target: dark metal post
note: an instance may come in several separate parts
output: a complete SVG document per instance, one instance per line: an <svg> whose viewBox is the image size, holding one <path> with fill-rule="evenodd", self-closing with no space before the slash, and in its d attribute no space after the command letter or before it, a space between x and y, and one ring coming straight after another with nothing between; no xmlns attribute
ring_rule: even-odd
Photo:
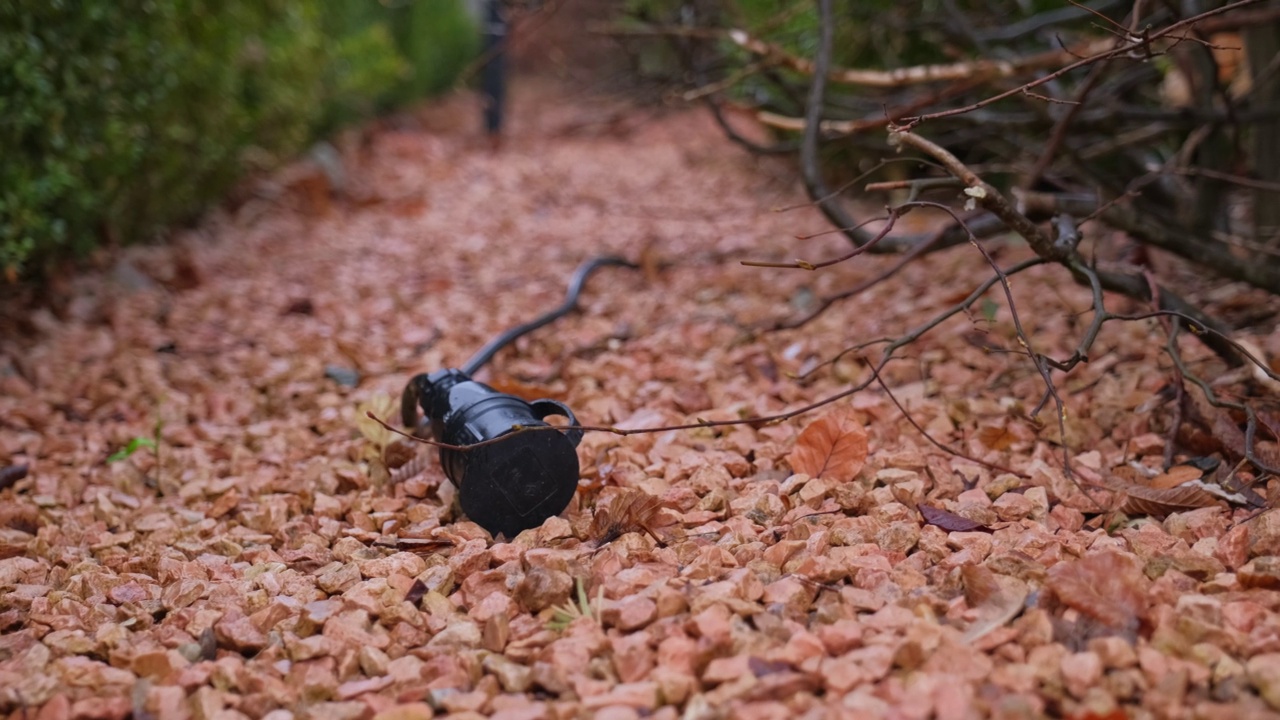
<svg viewBox="0 0 1280 720"><path fill-rule="evenodd" d="M481 74L481 88L484 105L484 119L486 132L492 136L498 135L501 129L505 99L506 50L508 24L503 0L488 0L484 30L482 56L484 63Z"/></svg>

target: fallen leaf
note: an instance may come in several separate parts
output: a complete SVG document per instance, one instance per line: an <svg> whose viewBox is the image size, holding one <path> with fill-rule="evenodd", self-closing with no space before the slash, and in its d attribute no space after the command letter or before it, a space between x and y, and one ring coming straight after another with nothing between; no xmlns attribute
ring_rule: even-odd
<svg viewBox="0 0 1280 720"><path fill-rule="evenodd" d="M790 670L791 664L781 661L764 659L754 656L748 658L747 665L752 674L758 678Z"/></svg>
<svg viewBox="0 0 1280 720"><path fill-rule="evenodd" d="M1129 717L1123 709L1118 708L1102 714L1090 710L1081 715L1071 715L1067 716L1068 720L1128 720Z"/></svg>
<svg viewBox="0 0 1280 720"><path fill-rule="evenodd" d="M36 507L25 503L11 502L0 502L0 529L9 528L34 535L38 531L40 524L40 516Z"/></svg>
<svg viewBox="0 0 1280 720"><path fill-rule="evenodd" d="M1242 428L1243 418L1234 417L1227 409L1215 407L1200 393L1191 393L1191 416L1194 421L1203 427L1209 436L1208 443L1209 447L1199 450L1200 454L1208 455L1215 451L1220 451L1232 458L1238 459L1247 456L1246 432ZM1280 449L1269 443L1258 442L1253 449L1254 455L1267 464L1274 465L1280 464Z"/></svg>
<svg viewBox="0 0 1280 720"><path fill-rule="evenodd" d="M410 462L419 454L417 445L403 439L394 439L382 447L382 459L389 471L396 471Z"/></svg>
<svg viewBox="0 0 1280 720"><path fill-rule="evenodd" d="M961 567L961 576L963 583L966 602L970 607L974 608L987 603L1001 592L1001 587L992 571L986 567L974 564L969 564Z"/></svg>
<svg viewBox="0 0 1280 720"><path fill-rule="evenodd" d="M200 660L215 660L218 646L214 628L211 626L205 628L201 633L197 640Z"/></svg>
<svg viewBox="0 0 1280 720"><path fill-rule="evenodd" d="M406 594L404 600L409 603L415 605L421 600L428 590L427 586L423 583L421 579L415 579Z"/></svg>
<svg viewBox="0 0 1280 720"><path fill-rule="evenodd" d="M991 528L977 522L942 509L931 506L920 502L917 507L922 517L927 524L934 525L948 532L970 532L974 531L993 532Z"/></svg>
<svg viewBox="0 0 1280 720"><path fill-rule="evenodd" d="M1177 465L1152 479L1149 484L1151 488L1160 490L1173 488L1192 480L1199 479L1205 473L1200 469L1191 465Z"/></svg>
<svg viewBox="0 0 1280 720"><path fill-rule="evenodd" d="M315 311L314 303L310 297L300 297L290 301L283 312L286 316L290 314L308 316L314 315Z"/></svg>
<svg viewBox="0 0 1280 720"><path fill-rule="evenodd" d="M523 382L518 379L507 376L500 376L491 379L486 383L491 387L499 392L515 396L530 402L538 399L550 397L546 388L535 384Z"/></svg>
<svg viewBox="0 0 1280 720"><path fill-rule="evenodd" d="M1168 489L1154 489L1135 484L1115 488L1126 495L1126 499L1120 510L1130 515L1137 514L1161 517L1177 512L1216 505L1220 501L1197 485L1188 484Z"/></svg>
<svg viewBox="0 0 1280 720"><path fill-rule="evenodd" d="M995 451L1002 451L1007 449L1017 440L1016 436L1005 427L993 426L987 426L979 429L977 435L977 439L986 447Z"/></svg>
<svg viewBox="0 0 1280 720"><path fill-rule="evenodd" d="M1280 393L1280 381L1272 377L1268 373L1264 366L1276 367L1280 359L1274 358L1268 363L1267 354L1255 344L1246 338L1238 338L1237 343L1261 364L1250 363L1248 364L1255 382L1267 387L1274 393Z"/></svg>
<svg viewBox="0 0 1280 720"><path fill-rule="evenodd" d="M1113 473L1099 478L1099 484L1124 496L1120 509L1127 514L1138 514L1162 517L1172 513L1217 505L1219 498L1244 505L1250 504L1249 496L1238 493L1230 493L1220 486L1197 479L1188 480L1175 487L1163 489L1149 487L1144 480L1133 482Z"/></svg>
<svg viewBox="0 0 1280 720"><path fill-rule="evenodd" d="M1071 562L1060 562L1049 570L1046 587L1061 603L1115 630L1135 631L1144 617L1150 600L1147 593L1148 583L1135 558L1111 552L1090 556Z"/></svg>
<svg viewBox="0 0 1280 720"><path fill-rule="evenodd" d="M868 439L865 429L856 419L851 409L840 408L821 417L808 425L800 434L793 449L787 458L794 472L848 482L854 479L863 467L868 453Z"/></svg>
<svg viewBox="0 0 1280 720"><path fill-rule="evenodd" d="M973 643L1011 621L1024 609L1029 590L1026 582L1014 577L996 574L984 566L971 564L961 567L961 573L967 605L977 612L977 616L964 635L966 642Z"/></svg>
<svg viewBox="0 0 1280 720"><path fill-rule="evenodd" d="M404 464L394 469L389 471L389 479L393 484L397 484L418 476L425 471L430 463L430 456L424 452L420 452Z"/></svg>
<svg viewBox="0 0 1280 720"><path fill-rule="evenodd" d="M589 537L597 548L631 532L644 531L652 536L657 513L662 509L661 499L636 489L626 489L615 496L609 505L600 507L596 510L589 532Z"/></svg>
<svg viewBox="0 0 1280 720"><path fill-rule="evenodd" d="M1166 385L1161 387L1158 391L1138 405L1134 410L1134 414L1145 414L1172 401L1176 396L1176 391L1173 385Z"/></svg>
<svg viewBox="0 0 1280 720"><path fill-rule="evenodd" d="M401 550L418 553L433 553L441 549L452 546L455 543L445 540L441 540L422 538L412 538L398 537L395 541L396 547Z"/></svg>
<svg viewBox="0 0 1280 720"><path fill-rule="evenodd" d="M385 421L392 422L398 417L399 403L385 393L378 393L357 407L355 423L362 436L377 448L387 447L394 434L381 424L366 414L371 413Z"/></svg>
<svg viewBox="0 0 1280 720"><path fill-rule="evenodd" d="M970 346L986 351L993 352L1003 350L1002 346L992 340L989 333L977 329L966 332L962 337Z"/></svg>

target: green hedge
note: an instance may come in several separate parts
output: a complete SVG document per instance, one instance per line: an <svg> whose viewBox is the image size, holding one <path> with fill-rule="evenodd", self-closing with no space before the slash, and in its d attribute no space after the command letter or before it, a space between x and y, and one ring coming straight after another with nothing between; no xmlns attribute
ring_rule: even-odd
<svg viewBox="0 0 1280 720"><path fill-rule="evenodd" d="M376 0L0 0L0 229L0 268L12 277L26 265L85 252L109 237L124 242L148 237L165 227L189 218L222 195L253 158L253 165L274 164L295 154L321 133L338 125L447 86L474 53L476 35L459 0L408 0L391 9ZM399 30L411 24L414 36Z"/></svg>

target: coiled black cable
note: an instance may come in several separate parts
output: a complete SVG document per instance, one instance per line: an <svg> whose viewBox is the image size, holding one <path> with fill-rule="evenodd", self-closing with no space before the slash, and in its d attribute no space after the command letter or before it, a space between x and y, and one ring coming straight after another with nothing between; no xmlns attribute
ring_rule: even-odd
<svg viewBox="0 0 1280 720"><path fill-rule="evenodd" d="M493 358L496 353L519 338L544 326L566 315L575 309L580 295L589 277L600 268L612 266L635 269L640 267L629 260L616 256L599 256L583 263L575 271L569 283L564 302L558 307L531 321L509 329L494 338L479 350L462 366L461 371L468 376L473 375Z"/></svg>

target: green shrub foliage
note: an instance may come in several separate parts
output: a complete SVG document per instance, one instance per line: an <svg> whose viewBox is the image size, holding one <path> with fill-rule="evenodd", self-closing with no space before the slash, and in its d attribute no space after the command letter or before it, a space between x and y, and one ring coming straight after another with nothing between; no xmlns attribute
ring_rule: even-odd
<svg viewBox="0 0 1280 720"><path fill-rule="evenodd" d="M160 229L189 218L221 195L246 169L270 166L296 153L322 131L447 86L475 49L475 34L459 0L410 0L391 9L376 0L0 0L0 221L0 268L12 275L25 264L85 252L106 239L124 242L149 237ZM393 12L413 18L414 37L397 39Z"/></svg>

